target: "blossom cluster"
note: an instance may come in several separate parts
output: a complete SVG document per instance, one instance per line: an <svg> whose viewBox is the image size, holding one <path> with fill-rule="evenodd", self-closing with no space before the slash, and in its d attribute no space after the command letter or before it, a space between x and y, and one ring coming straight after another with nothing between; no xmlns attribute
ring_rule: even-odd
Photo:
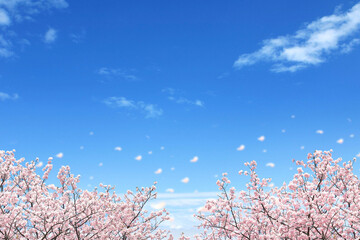
<svg viewBox="0 0 360 240"><path fill-rule="evenodd" d="M80 239L84 240L91 239L114 239L131 240L154 239L163 239L168 237L168 231L159 229L159 224L169 219L168 214L165 209L153 212L148 212L146 206L149 201L156 198L155 185L147 188L138 188L135 192L129 191L121 196L116 194L113 187L106 185L100 185L100 191L96 188L92 191L82 190L77 186L81 178L70 173L70 167L66 166L61 167L57 175L59 186L45 183L53 167L51 157L46 165L42 170L42 177L36 173L37 164L38 160L24 164L24 159L15 159L13 151L0 151L0 239L7 239Z"/></svg>
<svg viewBox="0 0 360 240"><path fill-rule="evenodd" d="M246 187L246 191L236 192L235 188L229 188L230 181L225 173L217 183L221 193L218 199L208 201L202 210L195 216L202 222L199 227L202 231L201 239L300 239L360 239L360 182L358 178L353 172L353 166L355 159L342 163L342 158L332 159L332 151L316 151L308 156L308 161L295 161L298 166L297 172L289 183L285 183L279 187L270 187L271 178L260 179L256 172L257 165L255 161L244 163L250 170L238 172L242 175L247 175L251 178Z"/></svg>

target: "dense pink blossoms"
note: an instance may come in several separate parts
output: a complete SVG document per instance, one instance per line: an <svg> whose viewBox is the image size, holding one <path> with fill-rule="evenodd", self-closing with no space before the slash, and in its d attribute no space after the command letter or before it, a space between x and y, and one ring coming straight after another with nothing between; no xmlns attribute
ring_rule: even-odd
<svg viewBox="0 0 360 240"><path fill-rule="evenodd" d="M59 171L57 176L60 182L59 186L44 183L52 169L51 158L43 169L43 177L39 176L36 172L36 161L23 165L24 159L15 160L13 152L0 151L0 239L80 239L84 240L91 239L121 239L125 240L160 239L167 237L167 232L158 228L159 224L168 219L168 214L165 210L148 213L145 209L146 203L150 200L156 198L155 187L137 189L134 193L129 191L121 198L113 192L113 187L102 185L103 191L84 191L78 188L79 178L71 174L69 166L63 166Z"/></svg>
<svg viewBox="0 0 360 240"><path fill-rule="evenodd" d="M360 239L360 182L357 176L353 174L353 164L355 160L341 163L341 159L333 159L330 152L315 151L314 155L309 153L307 162L299 161L295 162L299 167L293 179L288 184L284 183L280 188L276 187L266 191L271 179L260 179L255 171L257 165L255 161L244 164L249 167L249 172L240 171L239 174L251 175L246 191L236 192L234 188L227 189L230 182L225 173L217 183L222 193L217 200L208 201L204 208L197 216L201 223L199 227L203 232L200 239L326 239Z"/></svg>
<svg viewBox="0 0 360 240"><path fill-rule="evenodd" d="M288 184L284 183L281 187L269 188L270 179L260 179L257 174L255 161L245 164L250 171L240 171L239 175L250 175L250 180L245 191L236 191L233 187L229 188L230 181L225 173L217 183L222 193L217 200L209 200L196 217L202 222L199 227L201 234L194 236L195 240L210 239L312 239L360 239L360 181L353 173L354 160L342 163L342 159L333 159L330 152L315 151L314 155L309 153L307 162L297 161L298 169L294 177ZM36 172L37 160L23 165L24 159L15 160L13 152L0 151L0 239L85 239L121 239L126 240L161 239L174 239L167 231L159 229L159 224L169 219L168 214L165 210L149 213L145 210L147 202L156 197L155 187L138 189L134 193L129 191L121 198L112 191L113 187L102 185L103 191L84 191L78 188L79 178L71 174L68 166L62 167L58 173L59 186L44 183L52 170L51 157L43 170L43 175L39 176ZM183 233L179 239L190 240Z"/></svg>

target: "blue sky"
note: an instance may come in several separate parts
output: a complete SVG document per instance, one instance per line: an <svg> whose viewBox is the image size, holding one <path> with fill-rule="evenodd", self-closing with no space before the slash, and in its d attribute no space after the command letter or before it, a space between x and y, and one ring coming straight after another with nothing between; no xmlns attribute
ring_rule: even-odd
<svg viewBox="0 0 360 240"><path fill-rule="evenodd" d="M360 153L359 75L360 45L360 3L356 1L322 0L316 1L186 1L0 0L0 149L17 151L17 156L31 160L37 157L45 163L48 157L54 156L55 171L62 165L70 165L73 173L81 175L81 187L91 189L101 183L115 185L120 192L140 186L148 186L157 180L160 197L153 207L165 206L174 213L174 220L169 226L182 231L191 225L188 220L192 213L208 198L216 196L216 178L227 171L236 188L243 189L246 179L237 175L244 162L254 160L258 161L260 176L272 177L275 186L291 178L295 170L292 159L304 159L309 151L333 149L335 156L350 159ZM55 181L55 172L49 181Z"/></svg>

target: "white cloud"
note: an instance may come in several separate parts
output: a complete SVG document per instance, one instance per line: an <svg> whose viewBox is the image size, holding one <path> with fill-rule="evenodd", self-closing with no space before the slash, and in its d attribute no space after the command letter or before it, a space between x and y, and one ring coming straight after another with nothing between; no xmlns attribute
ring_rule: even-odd
<svg viewBox="0 0 360 240"><path fill-rule="evenodd" d="M148 154L151 155L152 153L152 151L149 151Z"/></svg>
<svg viewBox="0 0 360 240"><path fill-rule="evenodd" d="M302 146L300 148L301 150L305 150L303 149L306 147Z"/></svg>
<svg viewBox="0 0 360 240"><path fill-rule="evenodd" d="M163 209L166 205L166 203L164 202L159 202L155 204L151 204L151 207L157 210Z"/></svg>
<svg viewBox="0 0 360 240"><path fill-rule="evenodd" d="M90 131L92 132L89 132L90 137L91 136L94 135L94 132Z"/></svg>
<svg viewBox="0 0 360 240"><path fill-rule="evenodd" d="M110 78L120 78L131 81L138 80L138 77L133 74L134 70L127 71L119 68L112 68L102 67L96 71L99 75Z"/></svg>
<svg viewBox="0 0 360 240"><path fill-rule="evenodd" d="M271 167L271 168L275 167L275 164L271 162L266 164L267 167Z"/></svg>
<svg viewBox="0 0 360 240"><path fill-rule="evenodd" d="M19 95L17 94L10 95L10 94L4 92L0 92L0 101L13 100L17 100L19 97ZM0 54L1 56L1 52Z"/></svg>
<svg viewBox="0 0 360 240"><path fill-rule="evenodd" d="M194 156L190 161L191 163L195 163L199 160L198 156Z"/></svg>
<svg viewBox="0 0 360 240"><path fill-rule="evenodd" d="M319 134L323 134L325 132L322 130L317 130L316 133Z"/></svg>
<svg viewBox="0 0 360 240"><path fill-rule="evenodd" d="M146 118L155 118L161 116L163 114L163 110L152 104L146 104L141 102L141 103L138 104L142 110L143 109L146 113Z"/></svg>
<svg viewBox="0 0 360 240"><path fill-rule="evenodd" d="M245 145L240 145L237 149L237 151L243 151L245 149Z"/></svg>
<svg viewBox="0 0 360 240"><path fill-rule="evenodd" d="M186 183L187 183L191 180L187 177L186 177L182 179L181 182Z"/></svg>
<svg viewBox="0 0 360 240"><path fill-rule="evenodd" d="M182 198L213 198L218 196L219 192L192 192L188 193L170 193L172 194L166 193L158 193L158 199L171 198L179 199Z"/></svg>
<svg viewBox="0 0 360 240"><path fill-rule="evenodd" d="M345 13L335 13L331 15L322 17L319 19L307 24L293 35L280 36L276 38L264 40L263 45L259 50L249 54L242 54L234 64L235 68L240 68L251 65L261 61L273 62L272 71L277 72L294 72L306 67L319 64L324 62L328 59L329 55L336 52L343 53L349 52L355 45L359 44L359 40L353 36L360 31L360 3L358 3Z"/></svg>
<svg viewBox="0 0 360 240"><path fill-rule="evenodd" d="M140 161L142 160L142 156L140 155L139 155L135 157L135 160Z"/></svg>
<svg viewBox="0 0 360 240"><path fill-rule="evenodd" d="M0 7L4 8L8 10L10 14L16 21L31 20L33 15L39 14L40 12L48 10L55 8L56 9L61 9L66 8L68 7L68 3L64 0L0 0Z"/></svg>
<svg viewBox="0 0 360 240"><path fill-rule="evenodd" d="M53 43L57 38L57 31L53 28L49 28L47 32L45 33L44 38L44 42L48 44Z"/></svg>
<svg viewBox="0 0 360 240"><path fill-rule="evenodd" d="M122 148L118 146L113 149L116 151L122 151Z"/></svg>
<svg viewBox="0 0 360 240"><path fill-rule="evenodd" d="M84 30L79 33L73 33L69 35L69 36L72 41L73 42L77 44L82 42L84 40L86 33Z"/></svg>
<svg viewBox="0 0 360 240"><path fill-rule="evenodd" d="M165 148L166 147L162 146L161 145L160 150L164 150Z"/></svg>
<svg viewBox="0 0 360 240"><path fill-rule="evenodd" d="M100 166L98 167L102 167L103 165L103 163L101 161L98 165Z"/></svg>
<svg viewBox="0 0 360 240"><path fill-rule="evenodd" d="M184 104L195 105L201 107L205 106L204 105L204 102L200 100L196 99L198 100L190 100L186 98L182 97L178 98L172 97L168 97L168 99L175 102L179 104Z"/></svg>
<svg viewBox="0 0 360 240"><path fill-rule="evenodd" d="M1 26L6 26L10 25L11 21L9 16L7 12L8 11L3 10L5 9L0 8L0 26L3 25Z"/></svg>
<svg viewBox="0 0 360 240"><path fill-rule="evenodd" d="M33 16L40 13L44 11L48 11L55 8L57 9L64 8L68 6L67 2L64 0L0 0L0 26L4 27L0 35L0 57L7 58L14 56L15 54L12 50L16 44L15 49L20 49L24 47L24 44L28 45L29 41L21 37L21 35L14 31L7 29L17 23L19 23L28 20L34 21Z"/></svg>
<svg viewBox="0 0 360 240"><path fill-rule="evenodd" d="M261 136L258 138L258 142L259 141L263 142L265 140L265 136Z"/></svg>
<svg viewBox="0 0 360 240"><path fill-rule="evenodd" d="M350 138L354 138L356 136L354 134L350 134L349 136Z"/></svg>
<svg viewBox="0 0 360 240"><path fill-rule="evenodd" d="M153 173L157 174L161 174L162 173L162 169L160 168L158 169Z"/></svg>
<svg viewBox="0 0 360 240"><path fill-rule="evenodd" d="M162 115L163 114L163 110L155 105L153 104L147 104L141 101L136 102L132 100L129 100L124 97L110 97L106 99L103 102L110 107L121 108L134 109L139 110L144 113L146 118L156 118Z"/></svg>
<svg viewBox="0 0 360 240"><path fill-rule="evenodd" d="M179 91L176 90L172 88L164 88L166 89L162 89L162 92L166 93L169 95L168 98L169 100L179 104L185 104L194 105L200 107L204 107L204 102L198 99L194 100L191 100L187 98L181 96L177 96L179 95Z"/></svg>
<svg viewBox="0 0 360 240"><path fill-rule="evenodd" d="M61 152L55 155L57 156L55 157L59 158L63 158L64 154Z"/></svg>
<svg viewBox="0 0 360 240"><path fill-rule="evenodd" d="M337 140L338 145L339 144L343 144L344 140L344 139L341 138Z"/></svg>

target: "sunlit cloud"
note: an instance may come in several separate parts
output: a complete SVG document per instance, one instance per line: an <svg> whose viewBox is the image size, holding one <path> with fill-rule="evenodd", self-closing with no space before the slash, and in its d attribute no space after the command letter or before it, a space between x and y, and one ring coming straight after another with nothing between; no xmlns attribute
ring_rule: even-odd
<svg viewBox="0 0 360 240"><path fill-rule="evenodd" d="M360 2L344 13L335 13L331 15L322 17L319 19L309 23L295 33L264 40L261 48L255 52L241 55L233 65L239 69L243 67L253 65L262 61L270 62L273 64L271 70L275 72L294 72L304 68L326 62L331 54L342 53L348 53L360 42L356 36L359 31L360 25Z"/></svg>
<svg viewBox="0 0 360 240"><path fill-rule="evenodd" d="M139 155L135 157L135 160L140 161L142 160L142 156L140 155Z"/></svg>
<svg viewBox="0 0 360 240"><path fill-rule="evenodd" d="M157 174L161 174L163 170L160 168L158 169L153 173Z"/></svg>
<svg viewBox="0 0 360 240"><path fill-rule="evenodd" d="M339 144L343 144L344 140L344 139L341 138L337 140L338 145Z"/></svg>
<svg viewBox="0 0 360 240"><path fill-rule="evenodd" d="M113 149L116 151L122 151L122 148L118 146Z"/></svg>
<svg viewBox="0 0 360 240"><path fill-rule="evenodd" d="M60 153L56 154L56 157L61 159L61 157L62 159L64 155L61 151Z"/></svg>

